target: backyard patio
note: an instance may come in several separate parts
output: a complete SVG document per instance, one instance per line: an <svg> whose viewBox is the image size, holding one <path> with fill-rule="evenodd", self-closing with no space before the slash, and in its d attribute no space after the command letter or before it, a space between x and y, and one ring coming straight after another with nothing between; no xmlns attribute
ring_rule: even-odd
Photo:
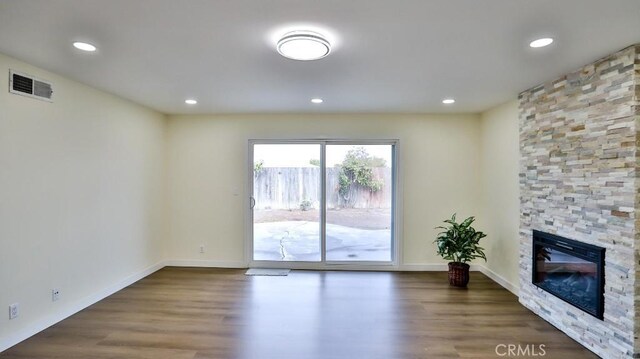
<svg viewBox="0 0 640 359"><path fill-rule="evenodd" d="M327 250L326 255L328 261L391 261L391 229L388 225L383 227L379 224L390 224L391 213L390 209L339 209L341 210L327 210L326 241ZM319 212L315 210L304 211L300 210L260 210L255 212L254 223L254 255L256 260L293 261L320 261L320 235Z"/></svg>

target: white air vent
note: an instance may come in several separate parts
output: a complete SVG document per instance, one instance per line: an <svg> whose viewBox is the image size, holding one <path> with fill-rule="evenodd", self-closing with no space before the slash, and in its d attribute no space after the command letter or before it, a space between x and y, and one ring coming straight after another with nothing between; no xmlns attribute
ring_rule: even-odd
<svg viewBox="0 0 640 359"><path fill-rule="evenodd" d="M50 102L52 102L53 89L51 83L38 79L30 75L10 70L9 92L15 94L21 95Z"/></svg>

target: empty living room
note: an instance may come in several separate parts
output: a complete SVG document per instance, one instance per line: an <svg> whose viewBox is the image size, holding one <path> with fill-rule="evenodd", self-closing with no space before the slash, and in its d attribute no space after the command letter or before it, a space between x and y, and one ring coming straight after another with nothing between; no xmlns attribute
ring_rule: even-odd
<svg viewBox="0 0 640 359"><path fill-rule="evenodd" d="M339 0L0 0L0 359L343 359L640 358L640 1L636 0Z"/></svg>

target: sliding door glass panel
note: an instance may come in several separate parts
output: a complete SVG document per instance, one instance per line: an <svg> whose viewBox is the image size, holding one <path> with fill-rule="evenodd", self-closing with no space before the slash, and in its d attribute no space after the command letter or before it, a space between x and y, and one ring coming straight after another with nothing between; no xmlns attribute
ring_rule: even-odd
<svg viewBox="0 0 640 359"><path fill-rule="evenodd" d="M271 261L321 261L321 232L320 228L321 174L320 164L321 152L321 144L254 144L253 149L253 198L255 202L253 209L253 259Z"/></svg>
<svg viewBox="0 0 640 359"><path fill-rule="evenodd" d="M392 261L392 217L393 175L393 145L357 145L327 144L326 152L326 261Z"/></svg>

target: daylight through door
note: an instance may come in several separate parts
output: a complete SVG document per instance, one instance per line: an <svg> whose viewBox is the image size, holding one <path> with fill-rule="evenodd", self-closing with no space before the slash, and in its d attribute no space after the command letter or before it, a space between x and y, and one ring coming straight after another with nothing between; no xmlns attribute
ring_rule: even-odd
<svg viewBox="0 0 640 359"><path fill-rule="evenodd" d="M256 142L251 143L251 174L252 262L307 262L325 264L338 263L392 263L394 258L395 143L391 141L378 143L370 141L364 142L329 141L271 142Z"/></svg>

